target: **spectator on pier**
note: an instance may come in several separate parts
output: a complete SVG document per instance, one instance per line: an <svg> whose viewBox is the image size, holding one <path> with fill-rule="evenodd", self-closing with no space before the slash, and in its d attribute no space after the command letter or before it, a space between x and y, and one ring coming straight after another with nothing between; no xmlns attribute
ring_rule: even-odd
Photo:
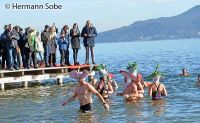
<svg viewBox="0 0 200 123"><path fill-rule="evenodd" d="M49 62L49 46L47 45L49 34L50 36L49 29L50 27L47 25L46 25L44 30L41 34L41 40L43 43L44 53L45 67L50 67Z"/></svg>
<svg viewBox="0 0 200 123"><path fill-rule="evenodd" d="M5 66L5 62L7 67L8 65L8 60L5 58L7 58L6 54L7 56L7 50L5 48L5 40L3 38L4 35L6 30L8 29L8 25L4 25L4 31L1 35L0 38L1 36L1 50L0 51L2 55L1 68L1 69L5 69L6 67Z"/></svg>
<svg viewBox="0 0 200 123"><path fill-rule="evenodd" d="M28 68L30 68L31 64L31 57L32 59L34 68L38 68L37 63L37 59L36 55L37 51L36 36L36 32L35 29L31 28L30 29L28 36L28 43L30 52L29 53L28 64Z"/></svg>
<svg viewBox="0 0 200 123"><path fill-rule="evenodd" d="M60 53L60 64L61 66L65 66L65 63L64 65L65 61L68 61L69 63L69 39L68 41L65 35L65 33L63 30L60 35L60 38L58 40L59 49Z"/></svg>
<svg viewBox="0 0 200 123"><path fill-rule="evenodd" d="M43 42L41 41L40 32L38 31L37 30L36 37L37 51L37 52L39 55L40 59L40 63L42 63L43 59L44 48L43 47Z"/></svg>
<svg viewBox="0 0 200 123"><path fill-rule="evenodd" d="M70 38L69 32L69 28L68 25L66 25L62 27L64 28L61 29L61 32L65 33L65 37L68 42L70 41L69 37ZM65 64L69 66L71 66L70 62L69 61L69 50L67 50L66 55ZM68 46L68 48L69 48L69 47Z"/></svg>
<svg viewBox="0 0 200 123"><path fill-rule="evenodd" d="M24 33L22 28L20 28L19 33L18 32L20 39L18 40L18 44L21 52L21 56L23 67L24 68L28 67L27 66L26 59L27 58L26 55L27 51L25 49L26 47L25 46L27 42L25 41L27 41L26 38L25 33ZM22 64L18 65L21 66L21 65Z"/></svg>
<svg viewBox="0 0 200 123"><path fill-rule="evenodd" d="M79 36L80 38L80 33L77 23L74 23L73 27L70 31L71 41L71 46L73 50L73 53L74 65L79 65L79 62L77 61L78 51L80 48L80 41Z"/></svg>
<svg viewBox="0 0 200 123"><path fill-rule="evenodd" d="M31 28L30 27L26 27L28 28L25 28L24 39L25 45L22 51L23 52L22 55L22 60L25 59L25 61L23 63L24 68L30 69L28 68L30 68L29 61L29 59L31 63L32 62L32 58L29 58L30 49L29 46L28 39L29 33Z"/></svg>
<svg viewBox="0 0 200 123"><path fill-rule="evenodd" d="M20 31L20 27L19 26L15 26L14 28L16 32L17 32L19 36L19 40L17 40L18 46L16 48L16 52L18 67L21 68L22 66L22 61L21 58L22 60L21 56L22 58L21 53L21 48L19 47L22 47L20 43L22 42L20 42L21 38L20 40L20 33L19 35Z"/></svg>
<svg viewBox="0 0 200 123"><path fill-rule="evenodd" d="M95 64L94 54L95 38L97 36L97 32L95 27L93 27L92 22L89 20L88 19L84 28L83 28L81 33L81 37L83 37L83 41L86 52L86 57L85 64L89 64L89 50L90 50L92 58L92 63Z"/></svg>
<svg viewBox="0 0 200 123"><path fill-rule="evenodd" d="M16 51L17 51L16 49L18 46L17 40L19 40L19 36L17 32L15 31L17 30L12 30L12 26L10 23L8 26L8 29L5 30L3 35L2 38L4 41L6 52L7 54L6 55L7 63L8 61L7 69L12 70L13 70L14 67L17 71L19 69L18 64L16 58Z"/></svg>
<svg viewBox="0 0 200 123"><path fill-rule="evenodd" d="M49 33L50 33L49 37L48 38L48 42L47 43L49 51L49 65L55 67L57 67L56 62L56 55L57 43L56 42L57 38L56 31L54 27L50 27Z"/></svg>

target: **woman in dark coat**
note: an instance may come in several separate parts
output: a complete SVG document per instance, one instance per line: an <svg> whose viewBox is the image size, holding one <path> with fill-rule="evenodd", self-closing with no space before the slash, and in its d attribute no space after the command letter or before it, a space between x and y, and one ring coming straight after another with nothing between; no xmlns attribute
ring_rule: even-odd
<svg viewBox="0 0 200 123"><path fill-rule="evenodd" d="M73 27L70 31L71 42L71 46L73 50L74 65L78 65L79 63L77 61L78 50L80 49L80 41L79 36L80 38L80 33L77 23L74 23Z"/></svg>
<svg viewBox="0 0 200 123"><path fill-rule="evenodd" d="M85 49L86 49L86 57L85 64L89 64L89 50L91 53L92 59L92 63L95 64L94 54L95 38L97 36L97 32L95 27L93 27L92 22L89 20L88 19L84 28L83 28L81 33L81 37L83 37L83 41Z"/></svg>

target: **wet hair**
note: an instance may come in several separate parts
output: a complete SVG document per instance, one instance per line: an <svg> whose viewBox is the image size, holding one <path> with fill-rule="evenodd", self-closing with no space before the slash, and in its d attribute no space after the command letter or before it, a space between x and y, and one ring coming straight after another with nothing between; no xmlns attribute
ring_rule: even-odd
<svg viewBox="0 0 200 123"><path fill-rule="evenodd" d="M184 68L183 67L182 72L184 72L184 70L188 71L186 70L188 69Z"/></svg>
<svg viewBox="0 0 200 123"><path fill-rule="evenodd" d="M200 78L200 74L199 73L198 78Z"/></svg>

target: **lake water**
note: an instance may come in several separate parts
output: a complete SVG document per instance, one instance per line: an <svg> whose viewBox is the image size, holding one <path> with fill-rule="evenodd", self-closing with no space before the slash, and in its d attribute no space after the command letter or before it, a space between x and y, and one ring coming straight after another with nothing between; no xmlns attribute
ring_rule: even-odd
<svg viewBox="0 0 200 123"><path fill-rule="evenodd" d="M145 90L145 98L137 103L131 104L125 103L122 97L117 97L115 93L111 98L110 105L110 111L106 112L98 99L95 96L93 106L94 112L87 114L83 114L79 112L79 107L78 100L65 107L61 106L62 102L69 97L73 93L73 89L76 83L71 81L70 79L66 79L63 86L55 85L55 81L44 82L41 86L33 85L27 89L26 89L15 87L0 93L0 123L6 123L15 122L52 123L54 122L59 123L74 123L81 122L89 123L100 122L109 123L114 122L118 123L149 122L160 122L164 123L179 122L199 122L200 118L200 101L199 97L200 93L200 87L196 85L197 76L200 72L200 39L190 39L188 40L174 40L138 42L108 43L104 43L96 44L95 52L96 56L96 63L106 63L110 72L115 74L115 79L119 85L118 93L122 91L122 85L123 77L119 74L119 70L125 69L127 65L128 61L136 61L138 64L140 73L142 73L144 77L150 75L155 68L157 62L160 62L160 71L165 72L165 77L161 80L165 84L168 91L168 96L164 101L152 102L150 98L147 95L147 90ZM186 67L191 74L191 77L181 77L177 75L180 74L183 67ZM79 60L84 63L85 52L83 46L79 55Z"/></svg>

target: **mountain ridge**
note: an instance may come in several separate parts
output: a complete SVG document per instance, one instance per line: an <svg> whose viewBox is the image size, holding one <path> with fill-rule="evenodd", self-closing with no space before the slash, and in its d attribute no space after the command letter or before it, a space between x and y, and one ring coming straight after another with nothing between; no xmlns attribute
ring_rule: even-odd
<svg viewBox="0 0 200 123"><path fill-rule="evenodd" d="M137 21L129 25L99 33L97 38L97 42L120 42L129 41L158 40L177 39L198 38L200 37L200 5L198 5L182 13L174 16L168 17L162 17L140 21Z"/></svg>

